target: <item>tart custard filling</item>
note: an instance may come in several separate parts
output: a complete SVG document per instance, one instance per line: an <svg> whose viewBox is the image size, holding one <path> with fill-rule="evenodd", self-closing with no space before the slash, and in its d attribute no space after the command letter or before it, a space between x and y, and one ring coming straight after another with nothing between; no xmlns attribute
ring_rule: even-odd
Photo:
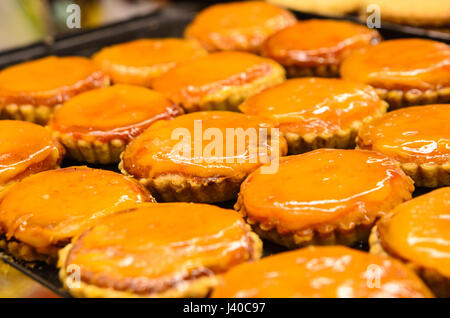
<svg viewBox="0 0 450 318"><path fill-rule="evenodd" d="M65 267L73 264L80 265L81 281L100 287L143 294L159 293L178 287L180 283L194 281L198 278L211 276L227 271L231 267L246 261L258 258L260 251L255 250L249 228L237 213L209 205L182 203L166 203L162 204L144 204L118 214L106 218L80 236L72 245L65 261Z"/></svg>
<svg viewBox="0 0 450 318"><path fill-rule="evenodd" d="M137 202L154 201L149 193L136 182L114 172L83 167L71 167L62 169L46 171L31 176L13 185L2 197L0 203L0 228L8 240L13 238L35 248L39 252L45 255L47 248L62 243L66 243L73 237L81 233L85 227L91 225L100 218L113 213L118 209L127 207Z"/></svg>
<svg viewBox="0 0 450 318"><path fill-rule="evenodd" d="M388 253L417 265L437 270L440 274L450 278L450 187L446 187L431 192L404 203L395 208L387 218L381 220L377 225L378 233L383 247Z"/></svg>
<svg viewBox="0 0 450 318"><path fill-rule="evenodd" d="M356 52L349 56L343 63L341 69L341 74L342 78L368 84L377 87L396 90L406 90L415 89L424 91L450 87L450 46L446 44L430 40L418 39L396 39L382 42L361 52Z"/></svg>
<svg viewBox="0 0 450 318"><path fill-rule="evenodd" d="M385 107L373 88L367 85L336 79L310 78L301 79L292 79L266 90L247 99L239 108L243 113L262 117L274 121L283 132L290 132L302 135L311 133L316 134L336 133L342 130L351 128L352 124L365 118L383 112Z"/></svg>
<svg viewBox="0 0 450 318"><path fill-rule="evenodd" d="M412 162L418 164L428 163L439 164L449 163L450 159L450 127L448 123L450 111L450 105L446 104L432 105L412 107L401 109L388 113L384 116L364 126L359 133L358 143L360 148L369 149L383 153L403 163L407 163Z"/></svg>
<svg viewBox="0 0 450 318"><path fill-rule="evenodd" d="M77 139L88 138L105 141L117 138L128 141L139 134L154 122L161 119L170 119L182 112L180 109L159 93L142 87L127 85L116 85L109 87L88 91L75 97L56 110L50 122L50 126L53 131L68 134Z"/></svg>
<svg viewBox="0 0 450 318"><path fill-rule="evenodd" d="M431 293L416 275L410 270L394 260L343 247L313 247L272 255L254 263L242 264L232 269L224 275L224 279L213 292L212 297L223 298L235 297L240 298L269 298L273 297L288 298L347 298L406 297L433 297Z"/></svg>
<svg viewBox="0 0 450 318"><path fill-rule="evenodd" d="M412 180L404 174L396 162L380 154L371 151L353 150L319 149L305 154L281 158L278 170L275 174L262 174L258 169L248 177L241 186L240 198L248 218L259 223L275 226L280 234L296 232L318 226L324 230L338 226L342 228L352 229L355 225L363 223L372 223L395 205L411 198L411 193L414 189Z"/></svg>
<svg viewBox="0 0 450 318"><path fill-rule="evenodd" d="M4 105L13 104L30 104L34 106L46 105L47 106L54 106L63 103L73 96L82 92L93 88L105 86L107 78L103 72L89 59L82 57L60 57L52 56L24 63L9 67L0 72L0 104Z"/></svg>

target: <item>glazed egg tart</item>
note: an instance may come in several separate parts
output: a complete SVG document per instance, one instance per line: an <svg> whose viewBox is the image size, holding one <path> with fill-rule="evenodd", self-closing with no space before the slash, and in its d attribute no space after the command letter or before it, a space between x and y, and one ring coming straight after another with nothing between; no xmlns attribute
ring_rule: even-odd
<svg viewBox="0 0 450 318"><path fill-rule="evenodd" d="M438 297L450 297L450 196L450 187L446 187L415 198L396 207L390 214L379 221L373 230L370 239L370 252L377 254L387 254L401 260L416 271Z"/></svg>
<svg viewBox="0 0 450 318"><path fill-rule="evenodd" d="M143 204L108 217L86 231L60 252L59 263L61 280L73 296L84 297L205 297L216 283L216 276L241 263L258 259L262 250L262 244L257 236L237 213L209 205L181 203L167 203L163 204ZM71 283L70 273L75 265L79 270L80 283L76 285Z"/></svg>
<svg viewBox="0 0 450 318"><path fill-rule="evenodd" d="M290 154L297 154L320 148L355 148L355 139L360 128L363 124L383 115L388 107L387 103L381 100L373 88L367 85L336 79L312 78L303 78L299 79L292 79L273 87L267 89L247 99L239 108L245 114L258 116L273 121L287 139Z"/></svg>
<svg viewBox="0 0 450 318"><path fill-rule="evenodd" d="M254 172L242 183L238 200L235 207L260 236L290 248L294 248L311 244L336 244L351 245L357 242L367 240L371 228L378 219L397 205L409 199L414 189L413 182L401 169L396 162L385 156L372 151L357 150L319 149L303 154L281 158L277 172L270 174L263 174L260 168Z"/></svg>
<svg viewBox="0 0 450 318"><path fill-rule="evenodd" d="M212 293L212 297L219 298L414 298L433 297L431 292L415 273L394 259L375 255L349 248L335 246L337 247L311 247L273 255L253 263L248 263L237 266L227 272Z"/></svg>
<svg viewBox="0 0 450 318"><path fill-rule="evenodd" d="M151 87L154 79L179 63L187 61L208 54L196 41L172 38L165 39L141 39L104 48L93 56L93 60L109 75L114 83L128 84Z"/></svg>
<svg viewBox="0 0 450 318"><path fill-rule="evenodd" d="M353 51L373 45L379 42L382 39L377 31L358 24L346 21L315 19L301 21L296 24L277 32L268 39L263 46L262 55L273 59L283 65L287 70L288 76L293 77L313 76L328 77L339 77L339 68L342 61Z"/></svg>
<svg viewBox="0 0 450 318"><path fill-rule="evenodd" d="M390 112L383 117L363 126L359 133L358 144L360 148L373 150L384 154L398 161L405 172L414 179L416 186L434 187L450 185L450 129L449 124L450 104L433 105L410 107Z"/></svg>
<svg viewBox="0 0 450 318"><path fill-rule="evenodd" d="M13 119L29 121L41 124L46 124L55 107L65 102L74 96L88 90L109 85L109 78L91 60L81 57L63 57L61 58L52 56L33 61L27 62L12 66L0 71L0 119Z"/></svg>
<svg viewBox="0 0 450 318"><path fill-rule="evenodd" d="M94 169L83 167L72 167L41 172L27 177L11 186L2 196L0 203L0 247L8 251L17 258L28 261L46 261L50 263L56 260L58 250L70 242L73 237L81 233L85 227L90 226L100 218L113 213L118 209L125 208L138 202L153 201L152 196L143 187L133 180L122 175L110 171Z"/></svg>
<svg viewBox="0 0 450 318"><path fill-rule="evenodd" d="M75 97L65 103L54 112L49 124L51 131L66 148L71 158L82 162L106 164L111 163L116 163L120 161L120 155L124 150L127 143L142 132L154 122L161 119L171 119L183 111L159 93L143 87L127 85L115 85L108 87L89 91Z"/></svg>
<svg viewBox="0 0 450 318"><path fill-rule="evenodd" d="M179 116L170 121L160 121L154 124L128 145L122 156L122 160L119 167L124 174L136 178L143 184L161 201L220 202L235 199L239 190L239 186L249 173L270 160L278 160L279 156L285 155L287 151L286 141L276 131L270 123L265 122L257 117L232 112L217 111L199 112ZM274 165L269 165L268 172Z"/></svg>
<svg viewBox="0 0 450 318"><path fill-rule="evenodd" d="M65 153L64 149L51 135L49 131L41 126L29 122L10 120L0 120L0 189L14 181L18 181L29 175L43 171L58 168Z"/></svg>
<svg viewBox="0 0 450 318"><path fill-rule="evenodd" d="M368 84L374 87L382 98L388 102L393 109L412 105L443 103L450 103L450 46L440 42L422 39L396 39L382 42L374 46L352 54L343 62L340 71L342 78Z"/></svg>
<svg viewBox="0 0 450 318"><path fill-rule="evenodd" d="M185 32L185 37L198 40L208 51L245 51L258 53L267 37L279 30L295 23L296 19L294 15L286 10L262 1L244 1L230 3L213 5L200 12L193 21L187 28Z"/></svg>
<svg viewBox="0 0 450 318"><path fill-rule="evenodd" d="M285 72L282 66L275 62L252 54L240 52L220 52L211 54L177 66L156 79L154 83L154 89L162 93L178 105L183 107L188 112L207 110L236 110L238 105L246 98L268 87L281 83L285 78Z"/></svg>

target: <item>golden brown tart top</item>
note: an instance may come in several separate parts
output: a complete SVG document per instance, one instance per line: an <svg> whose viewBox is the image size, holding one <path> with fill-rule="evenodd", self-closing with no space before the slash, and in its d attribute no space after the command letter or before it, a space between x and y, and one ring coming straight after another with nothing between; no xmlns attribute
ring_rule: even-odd
<svg viewBox="0 0 450 318"><path fill-rule="evenodd" d="M290 132L301 134L335 133L341 130L349 129L355 121L361 121L365 118L373 115L385 107L373 88L367 85L336 79L313 78L290 79L283 83L265 90L247 99L239 108L244 113L261 117L274 121L283 132Z"/></svg>
<svg viewBox="0 0 450 318"><path fill-rule="evenodd" d="M387 113L385 116L367 124L360 130L358 141L359 147L376 151L383 153L401 162L410 162L418 164L428 163L443 164L450 161L450 129L448 122L450 111L450 105L446 104L433 105L410 107Z"/></svg>
<svg viewBox="0 0 450 318"><path fill-rule="evenodd" d="M197 39L208 51L214 51L225 50L229 51L238 50L254 52L258 52L266 38L277 31L295 23L297 19L289 11L261 1L245 1L232 3L212 5L198 14L194 20L187 28L185 32L185 37Z"/></svg>
<svg viewBox="0 0 450 318"><path fill-rule="evenodd" d="M127 207L138 202L154 200L149 193L135 181L111 171L95 169L84 167L72 167L62 169L46 171L30 176L15 184L5 193L0 202L0 228L8 240L13 238L33 247L44 255L48 247L66 245L71 238L81 233L87 227L106 215L113 213L118 209Z"/></svg>
<svg viewBox="0 0 450 318"><path fill-rule="evenodd" d="M256 222L271 227L275 226L279 233L294 233L314 227L325 233L337 227L344 228L351 230L357 222L371 223L394 206L410 198L414 188L412 180L406 176L396 162L385 156L375 152L362 150L319 149L300 155L281 158L278 170L275 174L262 174L260 170L253 172L244 182L241 187L240 197L241 203L244 207L248 218Z"/></svg>
<svg viewBox="0 0 450 318"><path fill-rule="evenodd" d="M242 264L232 269L224 275L221 283L214 289L212 297L231 298L268 298L272 297L287 298L391 298L412 298L433 297L431 293L426 286L410 269L393 259L377 256L345 247L311 247L270 256L254 263Z"/></svg>
<svg viewBox="0 0 450 318"><path fill-rule="evenodd" d="M209 111L205 112L197 112L179 116L170 121L160 121L154 124L129 144L123 155L123 164L126 171L137 178L148 178L165 174L179 174L196 177L229 177L246 175L271 158L277 157L285 154L287 150L286 142L283 137L273 137L276 143L272 146L271 124L257 117L233 112L219 111ZM260 128L268 133L267 140L258 136L254 138L245 138L242 143L243 147L239 149L238 135L240 131L232 129L242 129L241 137L248 128L258 134ZM237 134L227 138L227 129ZM208 136L208 129L212 134ZM183 148L185 144L188 148Z"/></svg>
<svg viewBox="0 0 450 318"><path fill-rule="evenodd" d="M105 141L117 138L127 141L139 134L154 122L161 119L171 119L183 111L159 93L143 87L120 84L109 87L89 91L74 97L56 110L49 124L52 130L61 133L68 134L77 139L93 139Z"/></svg>
<svg viewBox="0 0 450 318"><path fill-rule="evenodd" d="M42 171L55 168L59 165L64 154L64 150L60 144L52 137L49 131L41 126L35 124L22 121L6 120L1 120L0 125L0 186L14 180L19 180L28 175Z"/></svg>
<svg viewBox="0 0 450 318"><path fill-rule="evenodd" d="M108 47L104 48L93 56L94 61L104 69L111 77L114 83L120 83L147 86L151 86L153 79L162 74L179 63L187 61L208 54L196 41L190 40L171 38L164 39L141 39Z"/></svg>
<svg viewBox="0 0 450 318"><path fill-rule="evenodd" d="M346 21L330 20L319 20L313 19L301 21L278 32L271 36L264 44L262 54L275 60L286 66L292 66L290 65L309 67L319 65L340 64L345 57L352 51L378 43L381 39L377 31L358 24Z"/></svg>
<svg viewBox="0 0 450 318"><path fill-rule="evenodd" d="M395 40L384 41L379 44L361 51L351 54L343 63L341 67L341 74L342 78L372 85L372 86L390 89L406 90L411 89L427 90L429 89L434 90L450 86L450 48L447 44L435 41L422 39L399 39Z"/></svg>
<svg viewBox="0 0 450 318"><path fill-rule="evenodd" d="M415 198L396 207L388 217L384 218L377 224L378 232L383 248L390 254L404 260L423 267L437 270L443 276L450 278L450 187L446 187Z"/></svg>
<svg viewBox="0 0 450 318"><path fill-rule="evenodd" d="M258 258L260 252L253 243L249 228L237 213L210 205L181 203L173 203L153 204L141 205L106 218L80 236L73 244L64 263L66 267L75 264L79 266L82 282L100 287L140 294L155 294L164 292L203 277L211 277L243 262Z"/></svg>
<svg viewBox="0 0 450 318"><path fill-rule="evenodd" d="M93 88L105 86L107 78L103 72L89 59L82 57L59 57L52 56L24 63L6 68L0 72L0 105L17 104L30 104L34 106L46 105L47 106L54 106L63 103L75 95Z"/></svg>

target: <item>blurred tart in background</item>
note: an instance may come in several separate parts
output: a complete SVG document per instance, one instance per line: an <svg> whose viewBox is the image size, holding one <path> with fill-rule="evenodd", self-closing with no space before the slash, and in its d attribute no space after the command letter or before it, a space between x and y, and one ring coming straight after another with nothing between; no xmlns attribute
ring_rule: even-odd
<svg viewBox="0 0 450 318"><path fill-rule="evenodd" d="M59 253L60 279L73 296L84 297L206 297L217 281L217 276L244 262L256 260L261 256L262 244L257 236L236 212L209 205L181 203L165 203L161 204L142 204L130 209L105 218L86 231ZM79 267L80 279L79 284L71 284L70 274L74 266Z"/></svg>
<svg viewBox="0 0 450 318"><path fill-rule="evenodd" d="M293 77L311 76L330 77L339 77L339 68L342 61L353 51L376 44L381 41L381 37L377 31L358 24L346 21L310 19L301 21L278 32L268 38L263 47L262 51L262 55L273 59L281 64L286 68L288 76Z"/></svg>
<svg viewBox="0 0 450 318"><path fill-rule="evenodd" d="M229 3L212 5L200 12L189 26L185 29L185 37L198 40L204 48L210 51L246 51L256 53L260 51L262 45L267 38L275 32L295 23L296 19L294 15L286 10L262 1L242 1Z"/></svg>
<svg viewBox="0 0 450 318"><path fill-rule="evenodd" d="M154 89L162 93L178 105L184 108L188 112L207 110L236 110L242 101L266 88L283 82L285 78L285 72L282 66L274 61L251 54L242 52L217 52L182 64L173 68L154 81Z"/></svg>
<svg viewBox="0 0 450 318"><path fill-rule="evenodd" d="M64 148L53 138L48 130L41 126L29 122L10 120L0 120L0 189L12 182L19 181L29 175L43 171L58 168L65 153Z"/></svg>
<svg viewBox="0 0 450 318"><path fill-rule="evenodd" d="M336 16L340 16L351 13L357 12L360 7L362 0L297 0L267 0L267 2L284 7L295 10L317 14L321 15Z"/></svg>
<svg viewBox="0 0 450 318"><path fill-rule="evenodd" d="M355 148L355 139L360 128L363 124L383 115L388 107L387 103L381 100L373 88L368 85L336 79L314 78L302 78L300 79L290 79L283 83L265 90L247 99L239 108L245 114L257 116L270 120L280 129L287 141L290 154L297 154L320 148Z"/></svg>
<svg viewBox="0 0 450 318"><path fill-rule="evenodd" d="M350 246L358 242L367 240L371 229L377 220L397 205L411 198L411 194L414 190L413 181L406 175L395 161L379 153L363 150L318 149L304 154L281 158L277 172L270 174L261 173L261 168L252 173L242 184L238 200L235 207L253 227L254 231L262 237L289 248L295 248L312 244L340 244Z"/></svg>
<svg viewBox="0 0 450 318"><path fill-rule="evenodd" d="M400 259L416 271L438 297L450 297L450 187L445 187L417 197L396 207L389 215L381 219L373 230L370 239L370 251L375 254L388 255Z"/></svg>
<svg viewBox="0 0 450 318"><path fill-rule="evenodd" d="M112 86L93 90L80 94L65 103L55 111L49 123L50 130L66 148L70 157L81 162L108 164L119 162L121 154L130 140L138 135L158 119L170 119L180 114L182 110L159 93L143 87L119 84Z"/></svg>
<svg viewBox="0 0 450 318"><path fill-rule="evenodd" d="M141 39L104 48L93 56L93 60L110 76L113 83L118 84L128 84L151 87L154 79L179 63L190 60L194 58L206 55L207 53L196 41L190 40L170 38L164 39Z"/></svg>
<svg viewBox="0 0 450 318"><path fill-rule="evenodd" d="M311 247L273 255L253 263L242 264L233 268L224 275L217 286L213 291L212 297L223 298L362 298L428 298L433 296L427 287L414 272L394 259L370 254L345 247Z"/></svg>
<svg viewBox="0 0 450 318"><path fill-rule="evenodd" d="M130 207L138 202L153 201L152 196L140 185L136 181L111 171L94 169L83 167L70 167L68 168L46 171L29 176L11 186L2 196L0 203L0 247L19 259L27 261L36 261L40 260L52 263L56 261L58 250L70 242L72 238L80 234L86 227L90 226L100 218L113 213L118 209Z"/></svg>
<svg viewBox="0 0 450 318"><path fill-rule="evenodd" d="M130 142L122 156L122 160L119 167L124 174L136 178L150 190L160 201L210 202L222 202L236 198L241 182L254 170L263 164L273 159L277 160L287 152L287 145L285 139L277 134L273 134L273 125L257 117L233 112L217 111L199 112L179 116L169 121L159 121L151 126L139 136ZM261 137L261 130L267 137Z"/></svg>
<svg viewBox="0 0 450 318"><path fill-rule="evenodd" d="M358 144L360 148L380 152L400 162L402 168L415 182L415 186L434 187L450 185L450 129L449 124L450 104L445 104L409 107L388 113L383 117L366 124L361 128L358 138Z"/></svg>
<svg viewBox="0 0 450 318"><path fill-rule="evenodd" d="M83 57L57 57L51 56L48 57L12 66L0 71L0 119L12 119L23 120L43 124L47 123L56 106L60 105L76 95L94 88L109 86L109 79L100 68L95 65L91 60Z"/></svg>
<svg viewBox="0 0 450 318"><path fill-rule="evenodd" d="M444 103L450 103L450 46L444 43L430 40L410 38L412 39L400 39L384 41L379 44L352 54L343 61L340 71L343 79L355 81L371 85L376 89L382 99L386 100L389 104L391 109L413 105Z"/></svg>

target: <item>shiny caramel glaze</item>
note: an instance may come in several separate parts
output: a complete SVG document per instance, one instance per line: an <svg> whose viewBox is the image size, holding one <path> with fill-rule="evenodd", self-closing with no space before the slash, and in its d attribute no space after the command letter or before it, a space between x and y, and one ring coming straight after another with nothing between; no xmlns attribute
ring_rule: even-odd
<svg viewBox="0 0 450 318"><path fill-rule="evenodd" d="M135 181L114 172L84 167L72 167L62 169L46 171L30 176L15 184L2 197L0 203L0 230L8 240L15 239L35 248L40 254L48 254L53 247L60 247L68 243L71 238L81 233L85 227L90 226L100 218L115 212L117 209L126 208L137 202L149 201L153 200L150 194Z"/></svg>
<svg viewBox="0 0 450 318"><path fill-rule="evenodd" d="M207 8L198 14L194 20L187 28L185 32L185 37L196 39L209 51L231 51L236 50L241 51L258 52L266 39L275 32L295 23L297 18L288 11L270 4L259 1L244 1L224 4L218 4Z"/></svg>
<svg viewBox="0 0 450 318"><path fill-rule="evenodd" d="M350 128L354 123L379 112L385 107L373 88L367 85L336 79L312 78L303 78L299 79L292 79L266 90L247 99L239 108L245 114L258 116L274 121L283 133L291 132L302 135L310 133L318 134L333 133Z"/></svg>
<svg viewBox="0 0 450 318"><path fill-rule="evenodd" d="M191 283L202 277L212 277L216 274L221 273L238 264L259 258L260 252L257 248L248 226L237 213L210 205L186 203L171 203L153 204L141 204L141 205L106 218L80 236L72 245L64 265L69 266L73 264L80 265L81 281L99 287L142 294L156 294L172 289L182 288L182 284Z"/></svg>
<svg viewBox="0 0 450 318"><path fill-rule="evenodd" d="M172 38L165 39L141 39L108 47L104 48L93 56L94 61L109 75L114 83L130 84L151 87L154 78L162 74L179 63L208 54L196 41Z"/></svg>
<svg viewBox="0 0 450 318"><path fill-rule="evenodd" d="M433 105L410 107L390 112L383 117L365 125L359 132L358 143L360 148L369 149L383 153L397 160L402 163L413 163L420 164L427 163L442 164L450 162L450 128L448 124L450 116L450 104L444 104L440 105Z"/></svg>
<svg viewBox="0 0 450 318"><path fill-rule="evenodd" d="M357 49L364 48L379 42L381 38L377 31L348 21L312 19L301 21L276 33L268 39L263 47L262 54L267 57L271 58L286 66L314 67L320 65L339 65L345 57Z"/></svg>
<svg viewBox="0 0 450 318"><path fill-rule="evenodd" d="M138 137L130 142L123 155L123 166L128 173L138 178L149 178L166 174L174 174L204 178L244 176L269 160L274 158L277 154L281 156L286 154L287 148L286 142L283 137L274 138L278 143L279 151L275 151L271 143L271 124L256 117L233 112L219 111L210 111L206 112L197 112L179 116L170 121L159 121L150 127ZM257 135L260 128L268 133L267 141L261 138L245 138L243 149L238 149L238 141L237 137L227 139L227 129L237 129L242 128L242 136L247 129L254 130ZM185 154L180 147L181 142L185 142L191 148ZM223 138L216 136L214 131L222 134ZM189 135L190 140L184 138L185 133ZM212 136L206 136L211 128ZM235 131L238 136L239 131Z"/></svg>
<svg viewBox="0 0 450 318"><path fill-rule="evenodd" d="M77 139L91 139L105 141L117 138L127 142L139 134L154 122L161 119L171 119L183 111L159 93L143 87L119 84L109 87L92 90L81 94L71 99L56 110L49 124L52 131L68 134Z"/></svg>
<svg viewBox="0 0 450 318"><path fill-rule="evenodd" d="M434 90L450 86L450 48L447 44L435 41L422 39L399 39L381 42L380 44L352 54L342 63L341 70L341 75L343 79L351 80L372 85L377 88L404 90L417 89L423 91L430 90Z"/></svg>
<svg viewBox="0 0 450 318"><path fill-rule="evenodd" d="M445 187L415 198L396 207L389 216L377 223L378 233L383 247L389 254L412 263L421 267L437 270L444 277L450 278L450 187Z"/></svg>
<svg viewBox="0 0 450 318"><path fill-rule="evenodd" d="M243 182L239 196L248 219L268 227L276 227L279 234L302 233L315 229L323 233L327 233L337 228L351 230L356 226L362 224L370 225L378 218L400 203L411 198L411 193L414 189L412 180L406 176L396 162L383 155L371 151L359 150L320 149L303 154L281 158L278 170L275 174L262 174L260 170L256 170Z"/></svg>
<svg viewBox="0 0 450 318"><path fill-rule="evenodd" d="M178 105L187 106L195 103L199 103L209 95L223 91L228 91L234 87L244 86L264 77L270 74L273 68L281 67L276 62L252 54L240 52L220 52L208 55L180 65L173 68L158 78L154 82L154 89L164 94Z"/></svg>
<svg viewBox="0 0 450 318"><path fill-rule="evenodd" d="M53 138L48 130L38 125L22 121L8 120L1 120L0 125L0 187L12 181L17 181L31 174L55 168L59 165L64 154L64 150L60 144Z"/></svg>
<svg viewBox="0 0 450 318"><path fill-rule="evenodd" d="M89 59L82 57L59 57L51 56L48 57L12 66L0 71L0 106L4 106L10 104L29 104L35 106L45 105L48 106L54 106L62 103L74 96L82 92L95 88L104 86L108 79L102 71Z"/></svg>
<svg viewBox="0 0 450 318"><path fill-rule="evenodd" d="M409 269L397 261L389 258L377 256L345 247L334 247L311 247L270 256L254 263L242 264L232 269L224 275L223 280L213 291L212 297L229 298L344 298L411 298L434 297L423 282Z"/></svg>

